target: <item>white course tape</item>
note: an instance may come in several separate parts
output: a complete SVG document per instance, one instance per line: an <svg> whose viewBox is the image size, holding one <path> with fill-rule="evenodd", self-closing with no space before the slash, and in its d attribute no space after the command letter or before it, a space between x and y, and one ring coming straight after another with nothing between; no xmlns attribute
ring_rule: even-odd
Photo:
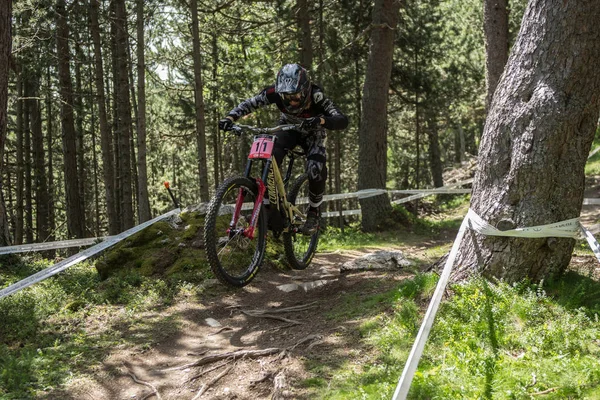
<svg viewBox="0 0 600 400"><path fill-rule="evenodd" d="M416 338L393 396L393 400L405 400L407 395L419 362L436 314L449 279L452 268L465 232L468 227L478 233L490 236L519 237L524 238L560 237L580 239L584 237L587 241L599 262L600 262L600 246L591 232L581 225L578 218L545 225L501 231L486 222L477 214L470 208L462 223L447 260L435 291Z"/></svg>
<svg viewBox="0 0 600 400"><path fill-rule="evenodd" d="M591 232L582 225L580 223L580 226L581 232L587 241L594 254L600 263L600 246L595 238Z"/></svg>
<svg viewBox="0 0 600 400"><path fill-rule="evenodd" d="M42 251L65 248L76 247L83 247L93 245L110 238L110 236L108 237L79 239L56 241L52 242L38 243L0 247L0 255L18 253L37 251Z"/></svg>
<svg viewBox="0 0 600 400"><path fill-rule="evenodd" d="M0 299L1 299L34 284L46 279L64 270L69 267L78 263L102 251L107 248L157 222L180 212L180 209L175 209L149 221L145 222L119 234L111 237L105 241L70 257L56 264L36 273L1 290L0 291Z"/></svg>
<svg viewBox="0 0 600 400"><path fill-rule="evenodd" d="M422 354L426 342L450 276L453 264L458 253L459 247L467 227L469 219L468 216L464 218L445 265L419 331L410 353L406 364L393 396L393 400L402 399L406 399L410 386Z"/></svg>
<svg viewBox="0 0 600 400"><path fill-rule="evenodd" d="M572 219L556 223L538 226L501 231L486 222L479 216L473 210L469 209L467 215L471 222L471 228L478 233L490 236L500 236L511 237L532 238L555 237L574 238L581 238L579 218Z"/></svg>

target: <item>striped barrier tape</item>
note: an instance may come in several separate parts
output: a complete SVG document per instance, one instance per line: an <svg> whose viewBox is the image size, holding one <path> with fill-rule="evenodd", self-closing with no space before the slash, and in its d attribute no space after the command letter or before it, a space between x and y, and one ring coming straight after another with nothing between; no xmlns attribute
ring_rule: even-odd
<svg viewBox="0 0 600 400"><path fill-rule="evenodd" d="M580 239L585 238L600 263L600 246L590 231L581 225L578 218L545 225L501 231L486 222L470 208L467 214L463 220L450 252L430 303L394 393L392 400L402 400L406 399L411 384L432 326L442 298L449 280L450 274L466 229L470 229L483 235L496 236L529 238L558 237Z"/></svg>
<svg viewBox="0 0 600 400"><path fill-rule="evenodd" d="M117 235L111 237L105 241L83 251L32 275L1 290L0 291L0 299L15 293L23 289L48 278L104 250L109 247L155 223L180 212L180 209L176 209L134 227Z"/></svg>
<svg viewBox="0 0 600 400"><path fill-rule="evenodd" d="M0 255L18 253L37 251L42 251L65 248L78 247L84 247L99 243L108 239L112 236L107 237L93 238L75 239L41 243L36 243L10 246L0 247Z"/></svg>

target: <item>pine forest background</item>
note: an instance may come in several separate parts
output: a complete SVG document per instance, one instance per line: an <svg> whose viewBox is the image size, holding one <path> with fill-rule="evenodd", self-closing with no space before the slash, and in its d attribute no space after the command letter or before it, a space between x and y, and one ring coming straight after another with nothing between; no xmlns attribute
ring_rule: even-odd
<svg viewBox="0 0 600 400"><path fill-rule="evenodd" d="M13 3L13 63L9 86L9 120L3 174L3 192L14 244L114 234L173 208L162 182L169 180L182 206L208 200L218 182L243 169L251 137L239 138L217 131L217 123L231 108L273 82L281 65L299 61L309 69L314 80L348 116L351 124L345 131L328 133L328 193L356 191L362 95L372 22L372 2L363 0L274 1L128 0L20 0ZM396 35L387 120L387 188L402 189L440 186L441 170L475 155L485 119L485 55L482 1L473 0L407 0L402 2ZM273 107L250 115L243 124L273 125L279 112ZM521 1L510 4L509 40L516 36L525 3Z"/></svg>

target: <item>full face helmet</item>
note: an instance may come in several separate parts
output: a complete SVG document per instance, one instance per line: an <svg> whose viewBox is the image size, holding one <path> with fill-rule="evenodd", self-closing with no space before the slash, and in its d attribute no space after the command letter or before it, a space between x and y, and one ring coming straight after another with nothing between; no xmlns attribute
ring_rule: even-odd
<svg viewBox="0 0 600 400"><path fill-rule="evenodd" d="M281 68L277 75L275 90L280 96L286 111L292 114L297 114L304 110L309 103L311 84L308 73L304 68L297 64L287 64Z"/></svg>

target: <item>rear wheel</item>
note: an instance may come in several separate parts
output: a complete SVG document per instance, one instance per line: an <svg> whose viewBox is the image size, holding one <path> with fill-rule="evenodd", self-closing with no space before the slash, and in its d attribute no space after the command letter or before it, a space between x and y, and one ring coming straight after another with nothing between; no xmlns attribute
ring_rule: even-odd
<svg viewBox="0 0 600 400"><path fill-rule="evenodd" d="M220 185L210 203L205 223L204 236L207 258L212 271L222 283L236 287L242 287L248 284L254 277L264 257L267 231L266 216L261 207L253 237L247 237L247 229L251 221L254 204L258 194L258 188L255 182L245 177L234 177L226 180ZM236 224L230 230L230 225L234 214L236 202L241 192L243 199L243 203L241 212Z"/></svg>
<svg viewBox="0 0 600 400"><path fill-rule="evenodd" d="M284 232L282 237L284 248L286 258L292 269L302 270L308 267L315 253L317 248L320 231L318 231L308 237L300 232ZM304 202L304 200L308 201L308 174L303 174L294 181L288 193L288 201L295 205L300 201ZM308 210L308 203L297 205L302 210Z"/></svg>

